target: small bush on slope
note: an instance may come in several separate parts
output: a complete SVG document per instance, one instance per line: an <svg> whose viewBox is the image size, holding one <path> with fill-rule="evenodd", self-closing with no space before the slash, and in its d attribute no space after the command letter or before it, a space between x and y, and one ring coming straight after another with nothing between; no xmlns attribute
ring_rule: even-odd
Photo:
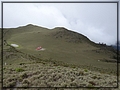
<svg viewBox="0 0 120 90"><path fill-rule="evenodd" d="M23 72L25 70L21 68L16 68L15 71L19 72Z"/></svg>

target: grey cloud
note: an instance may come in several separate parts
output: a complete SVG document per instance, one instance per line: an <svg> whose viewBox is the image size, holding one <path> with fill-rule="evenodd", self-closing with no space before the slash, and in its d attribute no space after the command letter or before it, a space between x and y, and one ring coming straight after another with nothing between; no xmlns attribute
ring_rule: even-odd
<svg viewBox="0 0 120 90"><path fill-rule="evenodd" d="M40 4L32 4L34 3L29 4L25 3L26 4L13 4L7 3L9 4L4 4L4 18L3 16L4 21L3 23L4 27L16 27L30 23L41 26L49 28L53 28L58 26L65 27L71 30L81 33L85 35L91 40L98 43L99 42L101 42L109 44L113 44L116 42L117 28L117 9L116 4L108 3L109 4L101 3L97 4L97 3L92 4L88 3L84 4L86 3L60 3L54 4L56 3Z"/></svg>

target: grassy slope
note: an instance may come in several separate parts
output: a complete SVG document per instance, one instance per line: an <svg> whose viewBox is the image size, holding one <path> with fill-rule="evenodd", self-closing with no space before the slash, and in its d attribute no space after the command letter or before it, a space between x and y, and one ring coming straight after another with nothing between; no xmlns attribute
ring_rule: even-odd
<svg viewBox="0 0 120 90"><path fill-rule="evenodd" d="M100 68L115 70L116 70L116 64L114 63L98 62L98 60L105 59L109 59L114 54L110 51L101 49L102 50L99 50L100 48L94 46L98 46L97 45L90 41L86 38L84 36L73 33L69 31L67 31L63 28L54 28L53 30L49 30L45 28L34 26L29 25L25 27L21 27L16 29L10 29L8 35L5 36L8 37L9 37L7 40L9 44L11 43L15 43L21 46L18 49L24 52L29 53L41 58L46 59L53 58L51 59L67 62L65 63L70 63L80 65L89 65L94 66ZM37 51L35 50L37 46L41 46L40 45L47 50L43 51ZM96 51L99 51L99 53L96 53ZM80 38L80 40L77 39ZM10 37L8 36L10 35ZM11 36L10 34L11 33Z"/></svg>
<svg viewBox="0 0 120 90"><path fill-rule="evenodd" d="M90 42L89 44L88 42L80 43L82 42L78 43L74 42L74 38L72 43L68 41L70 40L65 37L56 38L56 33L60 30L53 29L55 30L48 31L45 27L43 30L43 28L27 26L28 27L23 27L16 29L10 29L11 31L6 34L6 38L9 44L11 43L15 43L21 46L18 48L17 48L18 50L28 54L30 54L36 57L38 57L44 59L48 59L52 58L54 60L61 61L78 65L89 65L94 66L100 68L106 68L110 70L115 70L116 68L116 64L112 63L100 62L98 62L98 59L108 58L113 54L111 51L105 50L99 50L99 49L95 44ZM4 66L6 68L5 72L9 71L8 72L8 73L5 74L7 78L9 76L9 72L10 72L11 72L11 68L13 70L10 80L14 75L15 74L19 76L18 73L15 71L17 67L21 67L20 63L22 62L27 64L22 65L23 68L25 66L33 68L34 67L35 68L31 70L33 71L37 70L35 71L37 72L39 71L37 66L38 64L40 65L43 63L37 63L26 60L28 59L18 58L11 58L11 59L4 61L8 63L6 64L8 65ZM46 50L44 51L36 51L35 48L40 45L44 48L46 48ZM25 72L22 73L29 72L30 70L29 68L26 68ZM96 53L96 50L100 51L98 52L100 53ZM48 65L48 68L52 67L50 66ZM63 69L63 67L61 66L59 67ZM57 68L56 66L53 68ZM14 82L10 84L14 84ZM70 41L72 41L71 38ZM44 68L46 66L45 64ZM67 69L66 67L65 70ZM32 65L33 67L31 67ZM60 72L62 72L61 70ZM94 73L93 71L92 73ZM14 78L16 78L15 76ZM6 85L5 83L4 85ZM87 88L86 90L88 90ZM107 90L106 88L105 90ZM59 34L58 35L59 37ZM5 49L5 46L4 47ZM30 64L31 63L33 64ZM35 69L36 68L38 69ZM54 72L54 69L53 70ZM34 75L33 76L34 78ZM38 76L39 78L39 75ZM104 75L103 76L104 78Z"/></svg>
<svg viewBox="0 0 120 90"><path fill-rule="evenodd" d="M6 66L5 64L3 68L4 69L3 84L6 87L74 87L78 86L85 87L95 87L99 86L104 87L111 87L116 86L116 76L93 71L87 70L89 69L84 69L63 64L62 66L59 62L59 64L55 62L48 61L39 59L33 59L29 58L32 56L29 56L21 52L17 52L14 48L11 49L5 50L7 54L8 50L11 54L15 54L6 61L8 61ZM99 90L114 90L109 88L110 89L96 89ZM90 90L87 88L85 89L78 89L81 90ZM37 89L33 88L35 89L33 90L39 90ZM54 89L50 89L48 90L52 90ZM63 90L65 89L61 89L59 90ZM23 90L25 89L20 89ZM18 88L17 90L19 90ZM27 88L26 90L28 90ZM31 88L30 90L32 90ZM94 90L93 88L92 90Z"/></svg>

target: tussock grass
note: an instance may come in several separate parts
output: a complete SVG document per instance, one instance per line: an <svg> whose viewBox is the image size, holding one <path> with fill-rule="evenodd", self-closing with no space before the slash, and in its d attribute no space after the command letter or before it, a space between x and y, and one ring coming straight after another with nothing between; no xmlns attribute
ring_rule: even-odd
<svg viewBox="0 0 120 90"><path fill-rule="evenodd" d="M10 69L9 68L13 69L14 71L15 67L9 67L10 65L3 66L6 68L6 69L4 73L4 86L7 87L15 87L17 82L21 83L20 87L33 87L31 86L44 87L76 87L80 86L82 87L95 86L93 87L100 86L105 87L109 86L111 87L116 86L116 76L112 75L104 74L98 72L87 70L87 73L85 70L87 69L77 68L76 66L76 68L61 66L53 66L55 65L51 63L51 64L36 63L33 63L29 64L24 64L23 67L26 66L25 71L19 72L11 71L11 73L9 73ZM18 66L19 66L19 64L15 65Z"/></svg>
<svg viewBox="0 0 120 90"><path fill-rule="evenodd" d="M21 68L16 68L15 71L19 72L23 72L25 70Z"/></svg>

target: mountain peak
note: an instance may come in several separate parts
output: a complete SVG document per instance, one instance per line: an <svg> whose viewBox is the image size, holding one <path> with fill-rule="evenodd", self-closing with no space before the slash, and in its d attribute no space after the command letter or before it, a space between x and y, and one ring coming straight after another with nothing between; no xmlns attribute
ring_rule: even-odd
<svg viewBox="0 0 120 90"><path fill-rule="evenodd" d="M30 24L25 25L28 26L34 26L36 25Z"/></svg>
<svg viewBox="0 0 120 90"><path fill-rule="evenodd" d="M64 30L68 30L66 28L62 27L56 27L52 29Z"/></svg>

